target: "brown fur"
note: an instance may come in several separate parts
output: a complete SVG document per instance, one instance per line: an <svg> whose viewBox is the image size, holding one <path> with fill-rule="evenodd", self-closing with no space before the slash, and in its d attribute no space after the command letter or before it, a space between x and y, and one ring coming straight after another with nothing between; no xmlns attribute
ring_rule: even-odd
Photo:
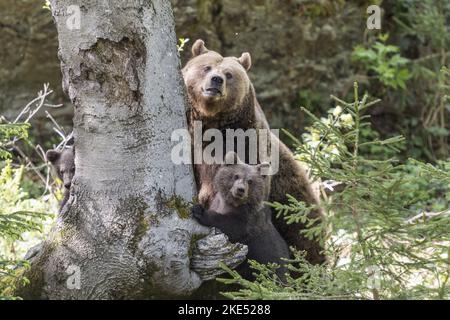
<svg viewBox="0 0 450 320"><path fill-rule="evenodd" d="M241 204L246 203L258 209L262 206L263 202L268 200L270 189L270 176L266 175L261 175L261 167L269 167L268 163L259 164L255 166L247 165L240 160L235 152L229 152L226 156L228 164L223 164L215 175L213 184L216 191L214 199L211 203L209 209L226 214L228 210L232 211ZM241 189L242 194L239 194L238 189Z"/></svg>
<svg viewBox="0 0 450 320"><path fill-rule="evenodd" d="M46 158L52 165L55 170L58 177L62 180L64 188L64 197L60 205L61 209L65 204L69 198L70 193L70 189L72 181L75 171L75 164L74 160L75 156L73 147L69 149L64 149L63 151L51 150L46 151Z"/></svg>
<svg viewBox="0 0 450 320"><path fill-rule="evenodd" d="M270 176L261 174L261 169L270 167L268 163L264 163L252 166L241 162L235 152L229 152L226 158L233 157L235 161L226 161L233 164L221 164L214 179L214 186L217 192L209 207L205 210L201 205L193 206L192 212L195 218L203 225L217 227L227 235L231 242L239 242L248 245L247 258L262 263L277 263L282 267L277 270L278 275L282 280L287 270L284 266L285 260L289 258L289 251L286 243L272 223L270 209L265 206L263 202L268 200L270 189ZM252 272L247 261L246 261L236 269L242 276L248 279L253 279Z"/></svg>
<svg viewBox="0 0 450 320"><path fill-rule="evenodd" d="M222 57L219 53L206 49L202 40L197 40L192 47L193 57L183 69L183 75L192 109L189 119L191 124L196 120L202 120L203 130L214 128L221 130L225 134L225 129L270 129L262 109L256 99L255 91L246 71L251 67L251 59L249 53L244 53L240 58L230 57ZM280 165L278 173L273 176L269 201L287 202L286 194L290 194L296 198L312 204L319 204L319 192L310 179L306 168L296 161L291 151L273 135L272 143L278 143L280 152ZM308 260L313 263L321 263L325 261L325 257L321 253L322 248L317 241L311 241L298 233L304 226L300 224L293 224L287 225L282 218L274 220L275 227L290 246L306 251ZM214 178L219 167L218 165L195 165L196 180L199 187L199 202L207 207L217 192L214 187ZM204 92L211 86L212 76L220 76L223 80L223 85L219 87L220 93L213 96L205 96ZM311 217L322 218L322 213L319 209L311 213ZM227 73L232 74L231 78L227 77Z"/></svg>

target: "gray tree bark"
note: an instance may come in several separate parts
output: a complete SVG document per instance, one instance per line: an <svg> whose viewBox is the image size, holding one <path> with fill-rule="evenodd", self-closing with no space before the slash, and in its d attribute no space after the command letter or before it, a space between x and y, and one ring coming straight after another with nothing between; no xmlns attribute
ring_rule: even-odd
<svg viewBox="0 0 450 320"><path fill-rule="evenodd" d="M25 275L31 282L17 292L25 298L70 299L121 299L186 296L195 291L203 281L220 273L217 262L224 261L233 267L245 259L246 247L237 244L232 245L213 232L202 241L198 249L194 241L210 232L190 218L189 205L196 193L191 165L174 165L170 159L172 145L170 137L173 130L186 127L186 102L177 53L173 17L169 1L161 0L97 1L81 0L51 0L52 11L58 31L59 49L64 88L75 106L74 127L76 158L76 171L69 201L62 211L49 237L32 259L31 268ZM70 29L67 21L73 18L73 11L67 11L72 4L80 8L80 30ZM198 266L198 272L191 270L190 265ZM69 25L73 27L77 23L70 20ZM216 248L221 248L219 257Z"/></svg>

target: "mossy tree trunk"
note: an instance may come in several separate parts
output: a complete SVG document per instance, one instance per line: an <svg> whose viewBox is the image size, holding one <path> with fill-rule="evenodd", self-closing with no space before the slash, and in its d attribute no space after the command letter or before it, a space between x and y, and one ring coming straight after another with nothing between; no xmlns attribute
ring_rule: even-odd
<svg viewBox="0 0 450 320"><path fill-rule="evenodd" d="M32 261L31 268L25 275L31 283L19 289L18 294L25 298L64 299L101 299L171 297L190 295L202 283L200 276L189 268L192 239L208 231L184 214L186 208L178 208L192 200L196 193L191 165L174 165L170 159L171 149L170 135L174 129L186 127L186 103L177 52L173 18L169 0L144 0L122 1L52 0L51 5L58 32L59 48L64 89L75 106L74 127L76 158L76 171L69 201L62 211L50 235ZM71 15L67 8L73 4L80 8L80 30L69 30L67 20Z"/></svg>

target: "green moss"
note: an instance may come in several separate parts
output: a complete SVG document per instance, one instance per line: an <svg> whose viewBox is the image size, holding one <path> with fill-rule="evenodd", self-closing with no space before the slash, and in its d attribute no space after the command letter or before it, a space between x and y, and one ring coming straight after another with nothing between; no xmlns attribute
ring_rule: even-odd
<svg viewBox="0 0 450 320"><path fill-rule="evenodd" d="M181 219L189 219L191 215L190 212L190 208L192 205L192 203L187 202L180 197L178 196L174 196L167 200L166 203L167 207L176 211L178 215Z"/></svg>
<svg viewBox="0 0 450 320"><path fill-rule="evenodd" d="M43 244L42 250L38 254L29 268L25 266L17 269L14 279L15 283L13 286L15 288L13 296L21 297L22 299L31 300L42 299L43 289L45 285L44 271L46 264L50 259L51 254L52 254L58 245L52 241L48 241Z"/></svg>
<svg viewBox="0 0 450 320"><path fill-rule="evenodd" d="M145 200L141 197L130 197L123 201L118 209L120 211L127 211L131 213L133 218L133 223L135 224L136 228L134 232L133 238L131 239L129 247L132 252L135 252L140 241L150 227L150 221L147 217L146 213L148 206Z"/></svg>
<svg viewBox="0 0 450 320"><path fill-rule="evenodd" d="M6 297L8 298L16 298L17 292L15 292L17 287L21 286L26 284L26 280L23 276L24 272L27 270L27 266L22 266L14 270L10 271L10 273L3 275L0 279L0 300Z"/></svg>
<svg viewBox="0 0 450 320"><path fill-rule="evenodd" d="M54 249L58 246L62 245L66 239L70 239L72 237L77 234L76 226L72 224L68 223L67 223L60 229L58 229L53 232L51 236L51 244Z"/></svg>
<svg viewBox="0 0 450 320"><path fill-rule="evenodd" d="M140 241L146 232L149 228L150 224L148 220L147 220L143 214L139 216L134 238L136 241Z"/></svg>
<svg viewBox="0 0 450 320"><path fill-rule="evenodd" d="M195 234L194 234L191 236L190 243L188 250L188 257L191 258L193 254L193 251L195 247L197 241L205 237L205 235Z"/></svg>
<svg viewBox="0 0 450 320"><path fill-rule="evenodd" d="M130 197L125 199L127 200L121 201L121 205L120 207L128 208L129 209L133 212L139 212L141 213L148 209L148 206L145 200L141 197Z"/></svg>

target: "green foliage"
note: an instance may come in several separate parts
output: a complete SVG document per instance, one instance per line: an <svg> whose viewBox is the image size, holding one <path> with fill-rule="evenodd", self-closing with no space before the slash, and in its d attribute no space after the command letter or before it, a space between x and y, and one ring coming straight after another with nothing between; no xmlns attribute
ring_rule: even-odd
<svg viewBox="0 0 450 320"><path fill-rule="evenodd" d="M45 2L42 7L44 9L51 11L51 4L49 0L45 0Z"/></svg>
<svg viewBox="0 0 450 320"><path fill-rule="evenodd" d="M406 163L398 168L397 177L403 177L404 201L411 203L410 208L413 211L418 213L424 210L434 212L438 212L448 210L450 201L450 191L448 183L450 168L450 159L446 161L440 161L435 165L425 164L416 160L409 159ZM445 177L440 179L440 176Z"/></svg>
<svg viewBox="0 0 450 320"><path fill-rule="evenodd" d="M408 60L400 55L400 50L397 46L385 44L388 38L388 34L379 36L379 41L377 41L368 48L361 46L355 47L352 56L353 59L361 62L368 71L373 71L378 79L386 86L395 89L399 88L404 89L406 88L406 82L411 76L410 72L405 66L408 62Z"/></svg>
<svg viewBox="0 0 450 320"><path fill-rule="evenodd" d="M40 231L42 227L40 223L43 216L42 214L35 212L23 210L29 205L24 203L29 196L20 187L20 183L23 177L23 167L13 170L9 161L0 173L0 208L1 212L0 217L0 235L5 238L12 240L17 240L22 239L22 233L29 231Z"/></svg>
<svg viewBox="0 0 450 320"><path fill-rule="evenodd" d="M177 48L178 52L180 52L184 51L184 47L189 40L189 38L179 38L179 44L177 44Z"/></svg>
<svg viewBox="0 0 450 320"><path fill-rule="evenodd" d="M323 199L323 205L327 213L323 223L315 224L307 216L310 209L307 204L291 197L288 204L273 203L273 207L289 222L299 221L306 222L311 228L300 231L309 238L316 238L325 244L328 263L321 266L310 266L299 252L295 253L295 259L289 263L289 269L301 273L301 278L288 278L286 284L279 281L270 267L252 263L258 278L253 282L243 280L237 273L228 271L233 279L221 280L227 283L239 283L242 287L240 291L225 293L231 298L296 299L424 299L448 299L450 294L450 262L449 258L450 244L450 216L448 187L450 183L449 162L442 161L439 165L426 164L412 159L403 165L392 157L381 157L381 153L373 160L360 151L367 147L381 147L393 153L398 151L398 144L404 140L398 136L382 140L364 138L363 129L369 126L367 110L377 102L367 102L367 94L360 101L355 83L354 101L349 103L333 97L338 105L330 111L327 118L320 119L303 109L315 121L304 136L304 143L296 140L298 157L312 168L312 172L326 181L340 182L343 190Z"/></svg>
<svg viewBox="0 0 450 320"><path fill-rule="evenodd" d="M3 123L2 124L0 120L0 160L12 157L7 148L10 146L11 139L24 139L28 137L28 133L29 125L28 123L19 123L17 124Z"/></svg>
<svg viewBox="0 0 450 320"><path fill-rule="evenodd" d="M412 76L407 87L411 88L403 94L388 92L389 103L396 106L397 110L408 113L407 117L400 113L399 123L410 141L408 148L410 156L418 157L430 160L434 162L438 159L447 158L449 154L449 146L448 139L449 135L448 116L450 109L448 102L445 98L449 88L444 86L448 81L449 75L440 71L442 67L448 65L448 57L450 49L450 32L448 32L448 22L450 18L450 2L443 0L403 0L396 2L393 17L397 32L397 43L403 52L411 57L411 62L408 67Z"/></svg>
<svg viewBox="0 0 450 320"><path fill-rule="evenodd" d="M404 36L406 35L416 37L423 44L429 43L429 47L439 50L450 48L450 37L448 33L448 25L447 20L450 9L450 3L445 0L403 0L398 2L398 10L395 11L399 13L394 18L395 22L402 27Z"/></svg>
<svg viewBox="0 0 450 320"><path fill-rule="evenodd" d="M57 203L53 196L45 196L37 199L31 198L29 194L23 189L24 173L25 169L23 165L14 169L10 159L3 162L0 174L0 299L13 299L18 297L12 296L17 280L23 271L22 268L28 268L28 263L21 259L29 248L39 242L42 231L49 228L53 216L45 212L55 212ZM25 139L29 136L27 130L29 126L21 124L2 124L0 127L0 146L2 159L11 158L11 154L7 147L10 145L11 140ZM20 281L26 282L28 280L20 278ZM29 186L32 184L28 181Z"/></svg>
<svg viewBox="0 0 450 320"><path fill-rule="evenodd" d="M9 298L13 298L12 296L8 296L8 292L12 292L18 275L16 270L29 266L27 262L21 259L24 255L29 247L36 244L41 240L39 236L42 232L44 228L48 229L53 216L45 213L46 212L54 211L55 201L51 202L47 202L37 199L31 199L27 193L20 187L23 176L23 167L16 169L12 169L9 161L3 168L0 175L0 299Z"/></svg>
<svg viewBox="0 0 450 320"><path fill-rule="evenodd" d="M341 9L345 5L345 0L324 0L319 2L312 0L297 0L297 1L299 7L299 11L306 16L312 18L324 17L331 16Z"/></svg>

